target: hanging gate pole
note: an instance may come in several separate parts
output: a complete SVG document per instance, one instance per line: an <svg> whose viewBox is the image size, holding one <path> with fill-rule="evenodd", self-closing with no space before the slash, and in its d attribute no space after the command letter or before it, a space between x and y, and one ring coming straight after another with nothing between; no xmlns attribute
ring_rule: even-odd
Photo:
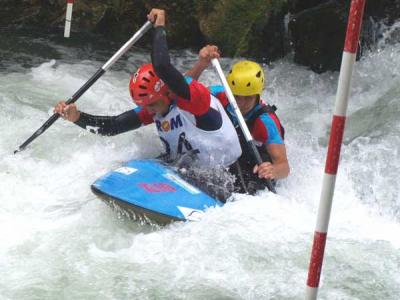
<svg viewBox="0 0 400 300"><path fill-rule="evenodd" d="M365 0L352 0L350 9L343 55L336 98L335 109L332 122L324 175L318 213L310 262L307 282L306 297L307 300L313 300L317 299L318 288L319 284L330 216L335 185L345 124L353 67L355 62L361 27L365 4Z"/></svg>
<svg viewBox="0 0 400 300"><path fill-rule="evenodd" d="M69 38L70 37L70 33L72 17L72 12L74 0L67 0L67 5L66 14L65 25L64 36L65 38Z"/></svg>

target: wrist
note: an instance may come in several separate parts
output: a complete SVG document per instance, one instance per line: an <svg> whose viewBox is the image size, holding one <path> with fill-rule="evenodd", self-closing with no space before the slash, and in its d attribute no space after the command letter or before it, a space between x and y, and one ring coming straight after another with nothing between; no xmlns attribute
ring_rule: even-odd
<svg viewBox="0 0 400 300"><path fill-rule="evenodd" d="M165 27L164 25L154 25L154 30L156 31L160 31L164 32L165 35L165 30L166 32Z"/></svg>
<svg viewBox="0 0 400 300"><path fill-rule="evenodd" d="M201 59L197 62L197 66L203 69L205 69L209 66L210 62L209 60L205 59Z"/></svg>
<svg viewBox="0 0 400 300"><path fill-rule="evenodd" d="M158 16L154 23L154 27L164 27L165 25L165 19L159 16Z"/></svg>
<svg viewBox="0 0 400 300"><path fill-rule="evenodd" d="M77 111L77 113L74 119L75 120L70 120L74 123L78 122L81 116L81 115L80 111Z"/></svg>

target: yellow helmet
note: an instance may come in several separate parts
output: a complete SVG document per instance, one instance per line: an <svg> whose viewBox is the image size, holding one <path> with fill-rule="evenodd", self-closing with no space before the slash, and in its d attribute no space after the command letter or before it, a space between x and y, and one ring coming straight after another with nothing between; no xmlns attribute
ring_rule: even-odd
<svg viewBox="0 0 400 300"><path fill-rule="evenodd" d="M227 77L228 83L234 95L243 96L260 95L264 87L265 79L263 70L259 64L251 61L241 61L233 65Z"/></svg>

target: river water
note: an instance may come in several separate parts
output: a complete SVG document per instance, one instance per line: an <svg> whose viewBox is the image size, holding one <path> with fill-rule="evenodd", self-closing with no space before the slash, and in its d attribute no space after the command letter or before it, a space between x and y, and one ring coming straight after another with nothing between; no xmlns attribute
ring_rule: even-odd
<svg viewBox="0 0 400 300"><path fill-rule="evenodd" d="M264 191L255 196L237 195L238 201L210 210L200 222L174 224L161 228L132 221L108 206L91 193L90 184L101 175L130 159L154 157L162 150L153 126L113 137L100 137L87 132L70 123L60 120L22 152L14 156L13 151L47 120L56 101L70 97L121 45L98 38L79 37L76 32L68 41L59 36L30 33L2 32L0 49L0 299L300 299L304 298L308 266L325 162L326 150L339 73L329 72L319 75L292 63L290 56L265 67L268 85L262 97L278 106L278 113L286 129L286 143L291 169L291 177L280 182L277 196ZM319 295L319 299L400 299L400 198L398 194L400 166L400 46L393 33L395 26L384 31L381 42L356 64L341 161L338 174ZM113 115L132 108L128 88L129 75L142 63L149 60L149 50L134 48L86 92L77 103L81 110L95 114ZM172 52L172 61L183 72L196 60L196 54L189 51ZM211 68L199 79L207 85L219 83ZM234 60L223 58L222 65L226 72Z"/></svg>

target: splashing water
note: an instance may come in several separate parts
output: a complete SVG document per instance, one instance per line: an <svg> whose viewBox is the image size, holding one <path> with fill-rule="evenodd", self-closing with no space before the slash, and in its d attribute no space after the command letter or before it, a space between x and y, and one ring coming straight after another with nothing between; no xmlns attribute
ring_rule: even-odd
<svg viewBox="0 0 400 300"><path fill-rule="evenodd" d="M195 223L175 223L162 229L133 222L106 205L90 192L90 184L101 175L130 159L155 157L162 150L153 126L113 137L99 137L84 131L73 124L60 120L21 153L13 156L13 151L48 118L55 103L72 95L112 54L111 46L85 40L73 45L53 37L39 38L22 35L6 36L7 43L0 45L1 64L0 81L0 278L0 299L298 299L304 297L308 265L338 76L336 71L318 75L285 59L266 67L267 85L263 98L279 107L278 113L286 129L286 143L291 169L291 176L278 184L278 195L262 192L255 196L237 195L238 200L221 208L210 209L202 221ZM400 163L399 155L400 133L400 45L385 35L385 42L367 54L356 64L341 162L338 174L319 297L324 299L400 299L400 279L398 272L400 265L400 199L398 195ZM108 115L118 114L132 107L127 87L130 73L140 64L150 59L147 52L137 48L132 50L77 101L79 109L88 113ZM196 54L187 51L173 52L172 61L183 72L196 60ZM217 77L210 68L199 79L207 85L218 84ZM224 58L221 64L226 71L234 61Z"/></svg>

